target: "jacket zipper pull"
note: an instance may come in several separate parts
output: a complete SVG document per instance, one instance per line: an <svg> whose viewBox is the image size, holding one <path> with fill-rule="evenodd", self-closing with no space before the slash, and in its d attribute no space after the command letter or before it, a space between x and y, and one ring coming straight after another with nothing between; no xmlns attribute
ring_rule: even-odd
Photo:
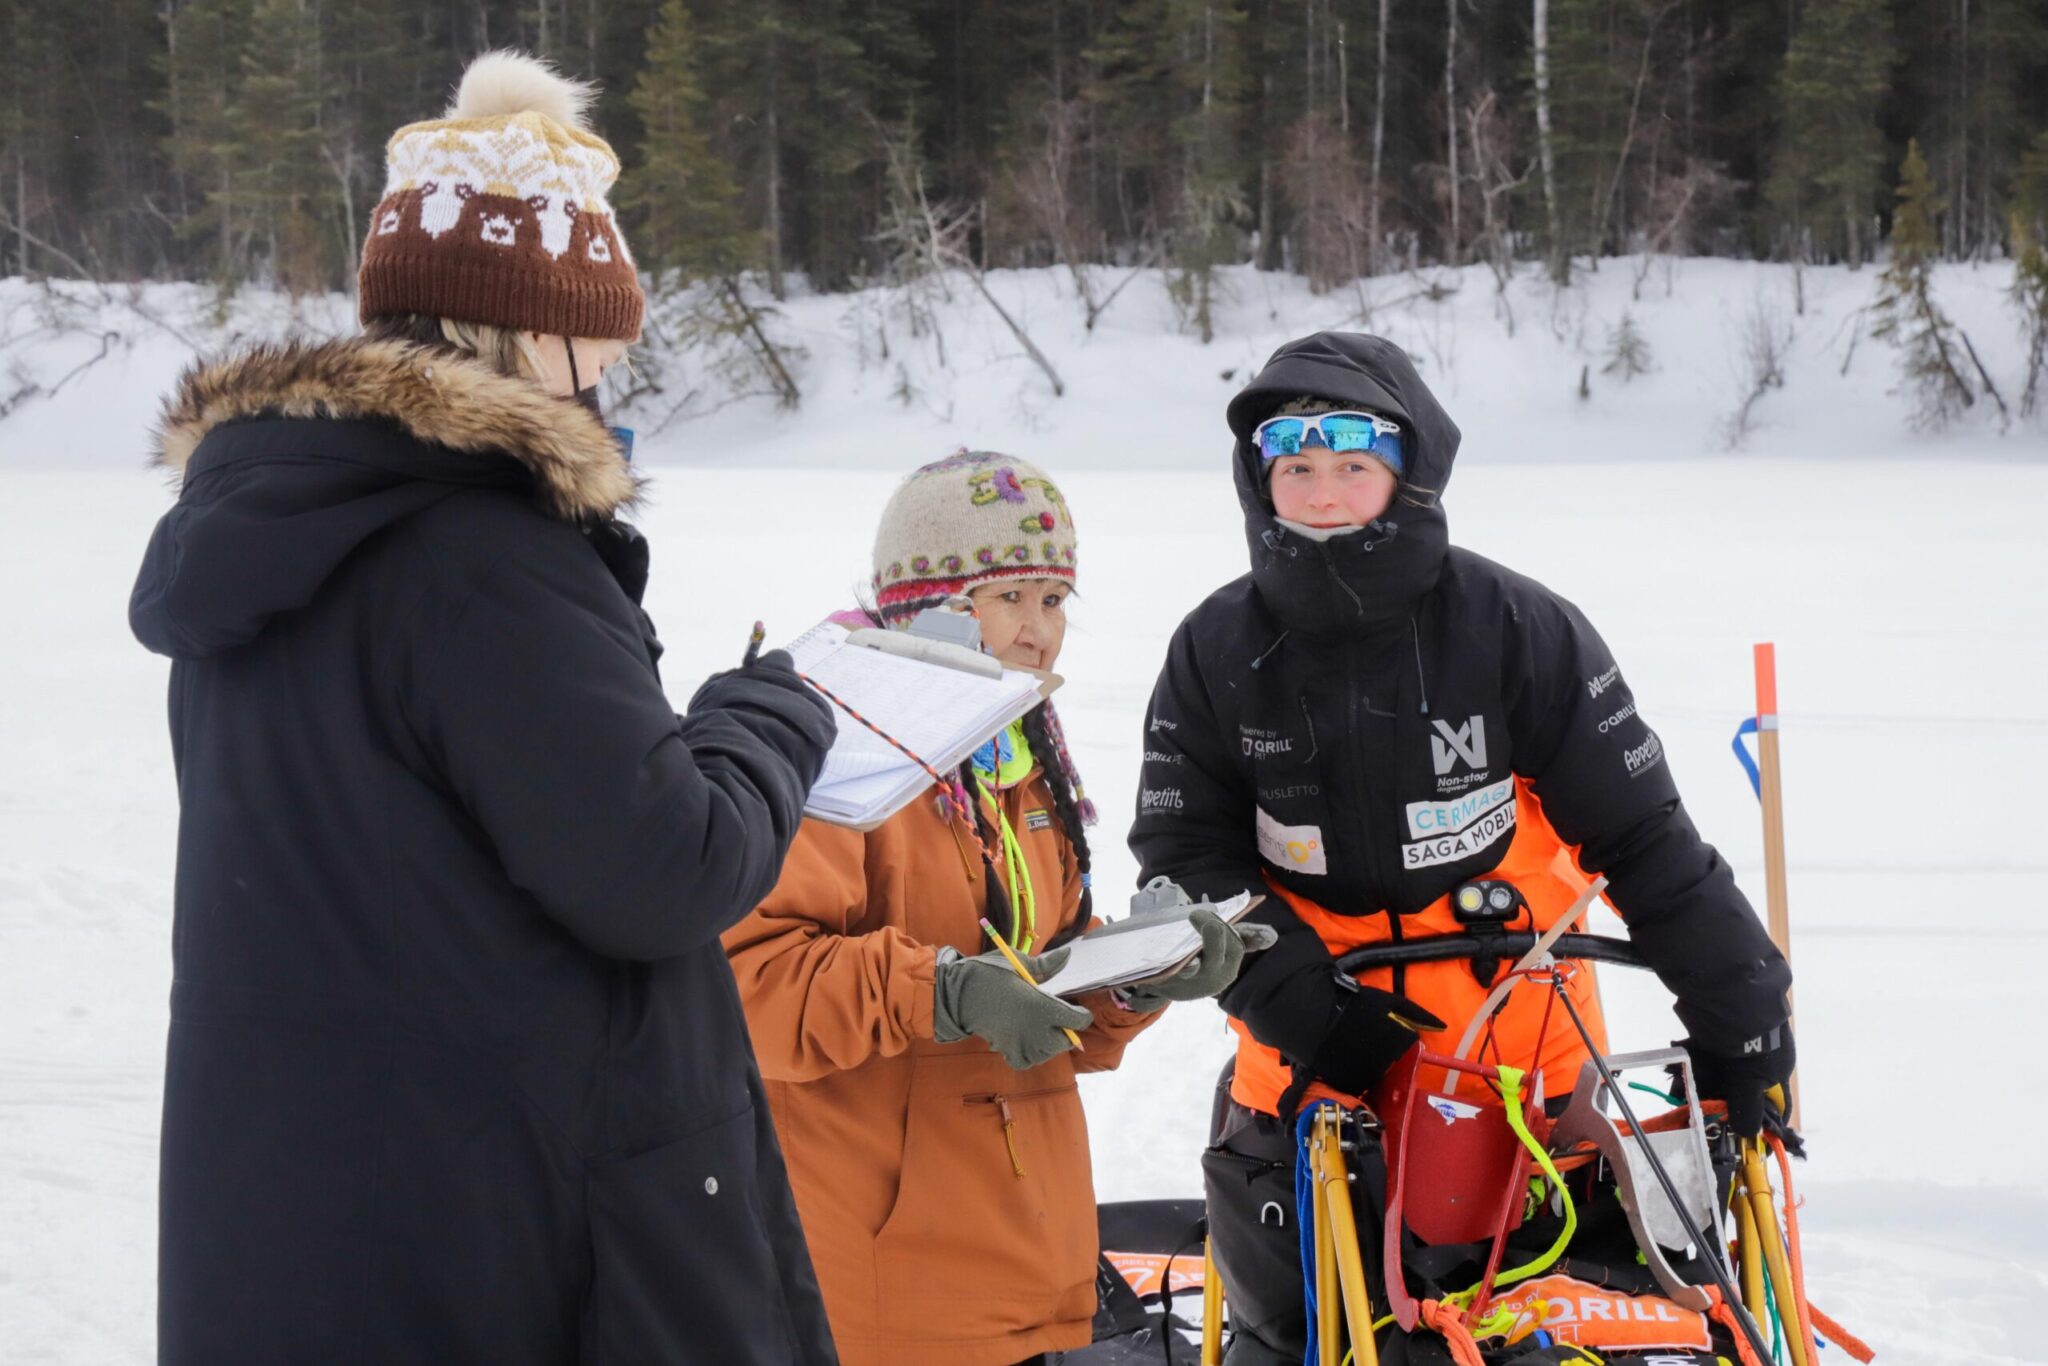
<svg viewBox="0 0 2048 1366"><path fill-rule="evenodd" d="M1026 1177L1018 1156L1014 1134L1014 1119L1006 1097L999 1094L994 1098L1002 1124L1007 1149L1014 1174L1018 1178Z"/></svg>

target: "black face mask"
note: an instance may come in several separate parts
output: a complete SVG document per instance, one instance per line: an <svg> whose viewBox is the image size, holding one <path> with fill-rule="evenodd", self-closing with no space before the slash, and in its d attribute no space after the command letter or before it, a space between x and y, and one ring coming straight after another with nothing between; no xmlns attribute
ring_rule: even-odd
<svg viewBox="0 0 2048 1366"><path fill-rule="evenodd" d="M602 423L604 417L596 378L588 388L581 386L572 338L565 337L564 342L569 364L574 392L569 400L587 409Z"/></svg>

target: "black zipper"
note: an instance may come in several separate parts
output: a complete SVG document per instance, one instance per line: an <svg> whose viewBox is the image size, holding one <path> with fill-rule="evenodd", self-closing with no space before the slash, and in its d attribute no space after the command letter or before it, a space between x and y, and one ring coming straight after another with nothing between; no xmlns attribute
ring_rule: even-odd
<svg viewBox="0 0 2048 1366"><path fill-rule="evenodd" d="M1406 833L1399 821L1398 792L1390 796L1375 792L1371 776L1375 770L1362 720L1360 687L1356 684L1348 691L1352 745L1360 796L1359 809L1365 817L1356 836L1365 845L1365 865L1369 886L1382 902L1376 909L1387 918L1390 941L1398 943L1404 939L1402 920L1394 904L1396 868L1390 875L1383 843L1389 834ZM1384 717L1391 733L1399 730L1398 686L1385 711L1363 698L1363 710L1374 719ZM1369 677L1368 645L1355 639L1351 642L1352 656L1351 678L1361 682ZM1397 964L1392 967L1392 990L1398 995L1405 995L1405 965ZM1390 774L1398 774L1399 754L1384 755L1380 768ZM1398 679L1398 671L1389 671L1391 676Z"/></svg>

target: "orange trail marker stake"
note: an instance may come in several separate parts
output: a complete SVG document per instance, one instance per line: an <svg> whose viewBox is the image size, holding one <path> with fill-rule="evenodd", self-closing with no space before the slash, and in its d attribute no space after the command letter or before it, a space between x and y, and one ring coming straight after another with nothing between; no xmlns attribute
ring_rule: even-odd
<svg viewBox="0 0 2048 1366"><path fill-rule="evenodd" d="M1790 966L1791 954L1775 653L1774 643L1766 642L1754 646L1758 761L1764 833L1768 928L1771 939ZM1796 1130L1800 1122L1797 1093L1789 1083L1787 1119Z"/></svg>

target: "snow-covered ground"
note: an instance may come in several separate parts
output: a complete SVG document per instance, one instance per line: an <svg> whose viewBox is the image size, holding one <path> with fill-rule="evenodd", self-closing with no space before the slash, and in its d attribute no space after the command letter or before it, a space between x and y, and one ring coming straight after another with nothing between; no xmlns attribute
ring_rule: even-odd
<svg viewBox="0 0 2048 1366"><path fill-rule="evenodd" d="M1468 436L1447 500L1455 539L1543 579L1584 607L1613 645L1666 744L1697 821L1762 901L1758 808L1727 744L1750 701L1750 642L1779 645L1804 1105L1814 1158L1800 1170L1813 1297L1897 1364L2048 1361L2037 1310L2048 1298L2042 987L2048 713L2040 601L2048 587L2048 471L2040 430L1911 436L1883 348L1860 341L1846 379L1837 372L1871 273L1811 272L1786 388L1767 397L1751 455L1722 455L1714 421L1733 401L1732 328L1760 291L1791 309L1785 279L1769 268L1688 261L1667 301L1656 267L1636 316L1661 368L1625 387L1599 375L1605 323L1589 323L1587 356L1553 336L1541 290L1517 299L1518 336L1509 342L1476 274L1447 306L1381 318L1417 352ZM149 528L171 495L140 463L144 427L184 348L164 335L140 333L72 384L0 423L0 1361L139 1362L152 1357L155 1160L176 808L163 711L164 664L136 647L125 628L126 591ZM1221 441L1220 408L1248 367L1285 334L1344 323L1348 302L1246 274L1233 278L1232 331L1208 349L1171 334L1163 302L1128 297L1086 338L1044 274L1010 280L1071 387L1056 400L963 309L947 322L958 377L927 379L939 411L896 406L879 368L859 369L840 300L797 300L783 322L806 343L807 407L786 415L752 401L679 426L642 449L659 475L643 521L657 549L649 606L671 649L664 667L677 698L738 654L754 617L789 635L849 598L894 475L960 441L1018 451L1060 475L1080 523L1083 564L1062 711L1106 824L1096 833L1098 884L1105 903L1134 876L1120 833L1134 796L1142 709L1168 633L1192 604L1246 561ZM1211 1081L1229 1049L1219 1013L1181 1006L1133 1048L1122 1072L1085 1083L1103 1198L1194 1193ZM1943 283L2011 400L2017 351L1998 296L2004 272L1956 270ZM1606 987L1619 1045L1652 1047L1676 1035L1652 982L1612 973ZM1611 319L1628 293L1628 263L1610 263L1570 311ZM0 283L0 318L27 295ZM1575 397L1590 360L1594 398Z"/></svg>

